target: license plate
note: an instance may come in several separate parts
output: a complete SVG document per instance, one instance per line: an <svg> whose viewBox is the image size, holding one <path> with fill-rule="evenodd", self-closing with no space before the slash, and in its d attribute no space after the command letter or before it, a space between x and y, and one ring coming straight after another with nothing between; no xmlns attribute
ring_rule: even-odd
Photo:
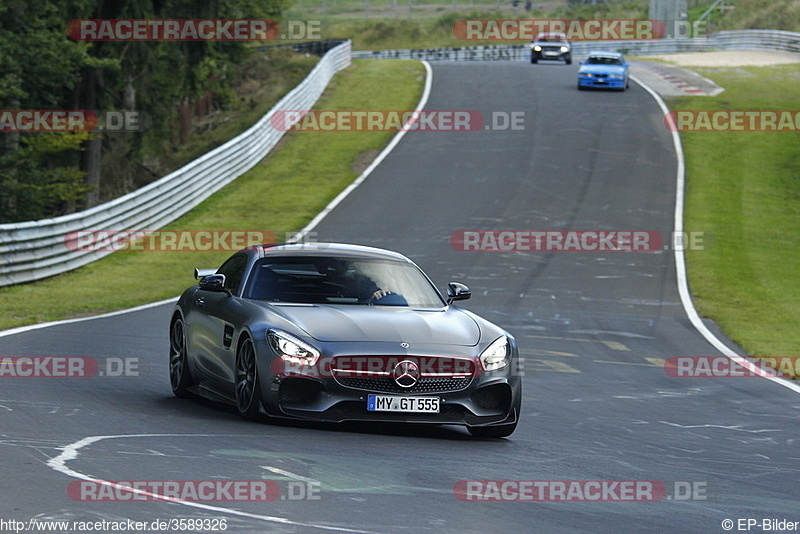
<svg viewBox="0 0 800 534"><path fill-rule="evenodd" d="M551 56L555 56L559 54L558 52L550 51L546 51L545 50L544 55Z"/></svg>
<svg viewBox="0 0 800 534"><path fill-rule="evenodd" d="M367 411L403 412L418 413L439 413L440 398L436 397L405 397L372 395L368 395L367 406Z"/></svg>

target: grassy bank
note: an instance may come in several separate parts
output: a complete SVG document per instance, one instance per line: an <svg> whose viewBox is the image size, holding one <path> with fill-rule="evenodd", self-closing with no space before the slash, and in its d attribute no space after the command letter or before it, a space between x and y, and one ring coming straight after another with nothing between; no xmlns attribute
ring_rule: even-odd
<svg viewBox="0 0 800 534"><path fill-rule="evenodd" d="M171 230L264 230L273 232L281 241L286 233L300 229L360 173L361 162L381 149L392 136L392 132L298 132L287 134L280 147L257 166L167 228ZM122 251L72 272L39 282L0 289L0 329L84 315L90 315L173 297L193 283L191 272L194 267L217 267L230 253L226 252L134 252ZM418 62L372 60L360 62L335 77L317 107L321 109L413 109L418 102L424 80L424 67Z"/></svg>
<svg viewBox="0 0 800 534"><path fill-rule="evenodd" d="M687 170L686 230L705 232L709 246L703 251L687 251L688 274L696 305L702 315L713 319L750 354L761 356L800 356L800 328L796 325L800 311L800 159L800 132L686 132L681 134L686 154ZM680 97L669 102L672 109L712 110L796 110L800 95L800 65L768 67L695 69L727 90L716 97Z"/></svg>
<svg viewBox="0 0 800 534"><path fill-rule="evenodd" d="M800 31L800 0L738 0L735 9L730 10L723 16L715 18L720 22L715 29L721 30L738 29L764 29L794 31Z"/></svg>
<svg viewBox="0 0 800 534"><path fill-rule="evenodd" d="M284 50L267 52L251 51L243 56L235 68L229 69L230 87L191 101L187 98L183 103L174 105L170 110L172 118L160 127L148 128L139 133L108 133L103 136L102 175L99 192L100 202L107 202L148 184L174 171L246 130L287 93L305 78L320 59Z"/></svg>

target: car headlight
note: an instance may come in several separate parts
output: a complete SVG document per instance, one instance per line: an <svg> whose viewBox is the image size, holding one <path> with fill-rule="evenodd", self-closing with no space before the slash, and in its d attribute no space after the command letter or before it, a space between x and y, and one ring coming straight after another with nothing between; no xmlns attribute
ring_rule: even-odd
<svg viewBox="0 0 800 534"><path fill-rule="evenodd" d="M510 348L508 340L506 336L502 336L489 345L480 355L480 360L485 371L491 371L503 368L508 365L510 357Z"/></svg>
<svg viewBox="0 0 800 534"><path fill-rule="evenodd" d="M621 75L614 74L607 76L610 78L617 79L621 79L624 77Z"/></svg>
<svg viewBox="0 0 800 534"><path fill-rule="evenodd" d="M282 331L270 329L267 333L267 339L274 351L284 360L296 364L313 366L318 361L320 354L318 350L294 336Z"/></svg>
<svg viewBox="0 0 800 534"><path fill-rule="evenodd" d="M534 45L536 46L533 46L533 50L538 52L542 50L542 47L538 45Z"/></svg>
<svg viewBox="0 0 800 534"><path fill-rule="evenodd" d="M581 73L581 75L587 77L591 77L589 78L593 77L593 74L591 73Z"/></svg>
<svg viewBox="0 0 800 534"><path fill-rule="evenodd" d="M569 48L565 46L563 46L560 48L561 52L565 52L564 53L569 51Z"/></svg>

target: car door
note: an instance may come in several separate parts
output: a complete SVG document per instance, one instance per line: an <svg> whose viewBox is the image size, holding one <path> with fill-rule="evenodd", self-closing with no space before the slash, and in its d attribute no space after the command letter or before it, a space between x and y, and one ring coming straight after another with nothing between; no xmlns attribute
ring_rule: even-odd
<svg viewBox="0 0 800 534"><path fill-rule="evenodd" d="M246 254L240 253L231 257L217 270L217 274L222 274L226 276L224 287L227 291L209 291L200 289L193 295L191 321L197 366L211 382L208 386L227 394L229 388L233 381L233 366L235 362L235 349L232 345L236 328L235 319L238 314L234 312L241 307L241 288L248 263Z"/></svg>

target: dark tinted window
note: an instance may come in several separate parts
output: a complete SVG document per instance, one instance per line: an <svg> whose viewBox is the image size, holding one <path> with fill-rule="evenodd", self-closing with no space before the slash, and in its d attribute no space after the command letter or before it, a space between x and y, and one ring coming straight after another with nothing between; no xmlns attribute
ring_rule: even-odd
<svg viewBox="0 0 800 534"><path fill-rule="evenodd" d="M567 41L566 35L561 33L543 33L538 35L535 39L535 41L544 42L551 42L566 43Z"/></svg>
<svg viewBox="0 0 800 534"><path fill-rule="evenodd" d="M260 259L256 264L245 297L278 302L400 306L424 308L440 307L444 305L438 293L418 268L411 264L399 261L333 257L276 257Z"/></svg>
<svg viewBox="0 0 800 534"><path fill-rule="evenodd" d="M616 58L608 57L591 56L587 59L586 64L609 65L621 65L622 63L620 59Z"/></svg>
<svg viewBox="0 0 800 534"><path fill-rule="evenodd" d="M239 288L244 275L247 262L247 257L243 254L236 254L227 260L217 271L218 274L224 274L226 278L225 288L238 295Z"/></svg>

